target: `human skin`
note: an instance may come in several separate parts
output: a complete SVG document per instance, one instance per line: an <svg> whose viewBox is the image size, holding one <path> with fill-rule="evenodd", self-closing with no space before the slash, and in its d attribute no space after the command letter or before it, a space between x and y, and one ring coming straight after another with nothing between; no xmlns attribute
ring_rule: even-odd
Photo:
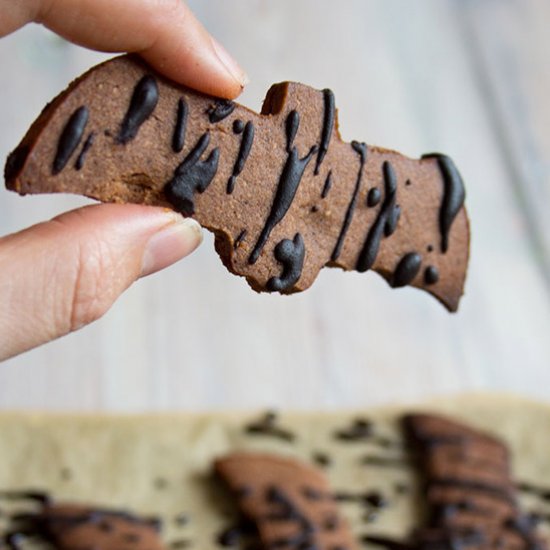
<svg viewBox="0 0 550 550"><path fill-rule="evenodd" d="M166 267L191 253L202 241L201 227L195 222L167 209L132 205L103 204L83 207L10 235L0 237L0 361L76 330L100 318L111 306L121 293L136 280ZM204 92L226 98L235 98L247 82L246 74L217 41L213 39L181 0L0 0L0 36L4 36L31 22L39 23L74 43L100 51L137 53L158 71L177 82Z"/></svg>

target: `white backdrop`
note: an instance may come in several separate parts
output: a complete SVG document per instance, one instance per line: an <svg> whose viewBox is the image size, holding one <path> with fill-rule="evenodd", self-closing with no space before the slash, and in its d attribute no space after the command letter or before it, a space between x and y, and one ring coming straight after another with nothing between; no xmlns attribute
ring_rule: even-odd
<svg viewBox="0 0 550 550"><path fill-rule="evenodd" d="M360 406L473 389L514 391L550 400L550 296L543 234L537 229L537 203L550 196L550 148L541 147L550 137L541 131L550 120L541 98L550 96L550 77L546 58L549 38L539 20L549 9L542 0L500 3L494 0L348 0L341 2L327 0L190 1L197 15L247 70L252 81L239 101L257 110L271 82L296 79L319 88L330 87L336 95L342 137L397 149L413 157L436 149L452 155L466 180L474 240L465 297L457 315L449 315L432 297L412 289L392 290L377 275L324 270L312 288L299 296L284 297L254 294L242 279L230 275L221 264L209 235L199 251L178 265L135 284L100 322L0 365L0 408L33 408L95 410L143 410L264 407L323 408ZM74 77L106 56L74 47L35 25L0 41L0 63L4 80L0 89L0 159L13 149L43 105ZM0 234L17 230L88 201L70 196L19 196L0 189ZM502 52L515 71L510 75L499 70ZM540 183L536 202L528 192ZM489 40L484 29L488 20L493 30ZM525 155L537 155L533 166Z"/></svg>

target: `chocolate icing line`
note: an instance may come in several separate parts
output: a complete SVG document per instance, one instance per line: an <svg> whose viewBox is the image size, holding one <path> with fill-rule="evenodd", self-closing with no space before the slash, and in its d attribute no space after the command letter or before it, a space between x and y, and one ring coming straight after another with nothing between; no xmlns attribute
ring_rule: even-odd
<svg viewBox="0 0 550 550"><path fill-rule="evenodd" d="M229 194L233 193L237 177L242 171L248 157L253 144L254 136L254 125L252 121L248 121L244 128L238 154L234 165L232 174L229 179L227 185L227 193Z"/></svg>
<svg viewBox="0 0 550 550"><path fill-rule="evenodd" d="M87 107L81 106L74 111L65 125L63 129L58 142L57 149L52 168L52 174L55 175L61 172L64 168L72 155L77 148L82 138L89 118L89 112Z"/></svg>
<svg viewBox="0 0 550 550"><path fill-rule="evenodd" d="M335 112L335 101L333 92L329 89L323 89L324 110L323 123L321 134L320 142L314 173L316 175L318 174L324 158L328 150L334 126Z"/></svg>
<svg viewBox="0 0 550 550"><path fill-rule="evenodd" d="M175 125L172 140L172 148L175 153L178 153L182 151L184 146L188 116L188 105L185 98L181 97L178 102Z"/></svg>
<svg viewBox="0 0 550 550"><path fill-rule="evenodd" d="M243 132L244 128L244 122L240 119L236 119L233 123L233 131L235 134L239 134Z"/></svg>
<svg viewBox="0 0 550 550"><path fill-rule="evenodd" d="M486 483L449 477L447 478L428 479L428 486L432 486L453 487L482 492L501 500L509 502L513 504L515 500L514 496L509 488L490 483Z"/></svg>
<svg viewBox="0 0 550 550"><path fill-rule="evenodd" d="M522 482L517 484L517 489L522 492L532 494L545 501L550 502L550 486L548 487L537 486L537 485L530 483Z"/></svg>
<svg viewBox="0 0 550 550"><path fill-rule="evenodd" d="M89 150L92 146L94 142L95 138L95 132L90 132L87 137L75 162L74 166L77 171L82 169L84 165L87 154Z"/></svg>
<svg viewBox="0 0 550 550"><path fill-rule="evenodd" d="M389 161L385 161L382 167L385 192L385 196L384 201L375 221L369 230L368 234L362 249L359 254L356 265L356 270L360 272L366 271L372 267L377 257L383 233L387 233L386 224L391 212L394 208L397 189L397 179L393 167Z"/></svg>
<svg viewBox="0 0 550 550"><path fill-rule="evenodd" d="M276 412L272 411L268 411L259 420L251 422L244 427L245 432L250 435L259 435L272 436L285 441L292 442L297 437L294 433L278 425L278 416Z"/></svg>
<svg viewBox="0 0 550 550"><path fill-rule="evenodd" d="M126 144L135 138L141 126L151 115L155 109L159 98L159 92L157 83L155 78L150 75L145 75L139 81L134 88L128 109L121 124L120 130L116 140L119 144Z"/></svg>
<svg viewBox="0 0 550 550"><path fill-rule="evenodd" d="M293 240L284 239L277 244L274 250L274 256L283 266L283 270L281 275L268 280L266 288L270 291L284 291L293 286L299 279L301 275L305 256L305 248L304 241L300 233L296 233Z"/></svg>
<svg viewBox="0 0 550 550"><path fill-rule="evenodd" d="M235 109L236 105L233 101L224 99L219 99L212 105L206 110L210 123L216 123L221 121L231 115Z"/></svg>
<svg viewBox="0 0 550 550"><path fill-rule="evenodd" d="M300 118L299 113L295 110L291 110L286 119L285 126L287 142L286 151L290 153L296 135L299 127L300 122Z"/></svg>
<svg viewBox="0 0 550 550"><path fill-rule="evenodd" d="M193 149L176 169L173 178L165 184L164 191L167 198L172 205L185 216L191 216L194 212L194 194L197 190L200 193L204 192L213 179L217 171L219 156L219 148L213 149L205 161L200 161L200 158L209 145L210 139L209 133L205 133L200 138Z"/></svg>
<svg viewBox="0 0 550 550"><path fill-rule="evenodd" d="M405 286L411 283L417 275L419 273L422 261L422 257L416 252L412 252L403 256L398 263L393 274L391 285L393 288L397 288Z"/></svg>
<svg viewBox="0 0 550 550"><path fill-rule="evenodd" d="M438 269L434 266L430 265L431 266L427 266L424 272L424 281L426 285L431 285L436 284L439 280L439 273Z"/></svg>
<svg viewBox="0 0 550 550"><path fill-rule="evenodd" d="M444 189L439 216L439 223L441 235L441 249L442 253L446 253L448 249L450 232L454 219L462 207L465 199L465 190L462 178L452 159L448 156L437 153L433 153L421 156L424 159L435 158L443 179Z"/></svg>
<svg viewBox="0 0 550 550"><path fill-rule="evenodd" d="M355 186L344 219L337 241L331 256L331 261L336 261L340 255L346 235L352 220L353 215L355 210L359 192L361 186L363 171L367 156L367 145L356 141L352 141L351 146L355 152L359 155L360 160L360 164Z"/></svg>
<svg viewBox="0 0 550 550"><path fill-rule="evenodd" d="M386 222L384 225L384 236L387 237L391 236L395 231L401 215L401 208L399 205L395 205L394 207L390 209L387 217Z"/></svg>
<svg viewBox="0 0 550 550"><path fill-rule="evenodd" d="M306 156L300 159L296 147L292 147L288 155L280 177L272 207L261 233L254 248L249 257L248 262L251 265L257 261L273 229L284 217L292 203L306 167L317 150L317 146L312 146ZM295 120L300 120L290 112L287 118L287 135L288 143L291 144L296 131L294 130Z"/></svg>
<svg viewBox="0 0 550 550"><path fill-rule="evenodd" d="M367 203L366 203L368 207L372 208L376 206L380 203L381 197L381 193L379 188L378 187L374 187L369 190L369 191L367 195Z"/></svg>
<svg viewBox="0 0 550 550"><path fill-rule="evenodd" d="M332 170L329 170L329 171L325 180L321 194L322 199L326 198L332 186Z"/></svg>
<svg viewBox="0 0 550 550"><path fill-rule="evenodd" d="M389 549L387 550L419 550L417 545L412 542L404 541L400 541L387 537L368 535L363 535L361 539L364 543L368 544L372 544L384 547Z"/></svg>

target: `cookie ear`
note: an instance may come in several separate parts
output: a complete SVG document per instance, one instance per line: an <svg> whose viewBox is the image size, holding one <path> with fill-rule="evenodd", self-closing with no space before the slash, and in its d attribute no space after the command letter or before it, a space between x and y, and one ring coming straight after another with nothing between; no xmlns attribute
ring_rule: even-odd
<svg viewBox="0 0 550 550"><path fill-rule="evenodd" d="M289 82L275 83L270 87L262 104L261 115L277 115L283 112L288 98L289 86Z"/></svg>

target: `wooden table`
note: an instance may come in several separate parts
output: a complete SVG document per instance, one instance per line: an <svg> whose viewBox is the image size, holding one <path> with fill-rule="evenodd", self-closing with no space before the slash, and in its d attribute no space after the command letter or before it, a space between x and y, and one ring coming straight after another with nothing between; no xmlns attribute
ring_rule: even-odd
<svg viewBox="0 0 550 550"><path fill-rule="evenodd" d="M473 233L471 265L460 313L452 316L426 294L410 289L393 291L375 274L344 273L325 269L313 287L301 295L286 297L254 294L242 279L229 275L214 252L211 235L196 254L171 269L136 283L102 320L81 331L0 365L0 407L94 410L148 410L282 406L297 408L353 407L468 390L505 390L550 400L550 234L547 212L550 207L550 4L544 0L239 0L190 1L190 5L214 35L240 60L252 79L241 100L256 110L272 81L297 80L335 91L342 135L393 148L413 156L436 149L452 155L466 180ZM30 27L0 42L3 81L0 91L0 159L12 149L45 103L73 77L104 57L69 45L38 27ZM80 198L57 196L22 197L0 190L0 234L14 231L86 202Z"/></svg>

